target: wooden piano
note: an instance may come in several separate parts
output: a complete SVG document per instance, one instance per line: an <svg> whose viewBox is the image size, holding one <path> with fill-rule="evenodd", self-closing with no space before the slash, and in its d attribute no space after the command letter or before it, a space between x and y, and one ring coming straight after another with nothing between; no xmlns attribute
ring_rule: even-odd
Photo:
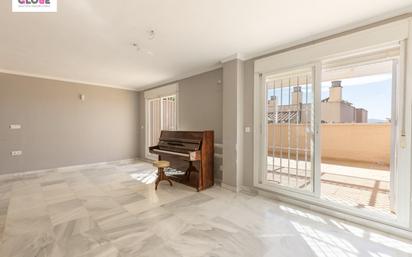
<svg viewBox="0 0 412 257"><path fill-rule="evenodd" d="M149 152L153 154L157 154L159 160L164 160L169 161L171 167L177 170L184 171L185 174L169 176L174 181L188 185L197 189L197 191L203 190L214 185L214 131L161 131L158 145L149 147Z"/></svg>

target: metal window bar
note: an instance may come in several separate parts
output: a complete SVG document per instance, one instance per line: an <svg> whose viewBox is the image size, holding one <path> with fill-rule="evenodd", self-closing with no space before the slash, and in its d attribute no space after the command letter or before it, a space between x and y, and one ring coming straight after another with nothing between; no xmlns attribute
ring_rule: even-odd
<svg viewBox="0 0 412 257"><path fill-rule="evenodd" d="M157 98L149 100L149 122L148 126L149 130L148 139L150 144L153 145L157 142L160 135L161 130L176 130L176 105L175 96L168 96L166 97Z"/></svg>
<svg viewBox="0 0 412 257"><path fill-rule="evenodd" d="M161 117L162 117L161 103L160 99L157 99L155 103L156 103L156 111L155 116L156 114L156 125L155 138L154 136L153 140L154 145L157 137L158 139L161 131L162 123Z"/></svg>
<svg viewBox="0 0 412 257"><path fill-rule="evenodd" d="M283 162L283 149L281 149L280 152L280 169L279 167L280 173L279 177L280 183L281 185L282 183L282 174L283 166L282 160ZM282 108L283 100L283 80L281 80L280 83L280 104L280 108ZM283 139L282 134L283 126L281 121L279 128L280 128L279 135L280 133L280 147L283 148Z"/></svg>
<svg viewBox="0 0 412 257"><path fill-rule="evenodd" d="M160 122L161 120L160 126L161 130L175 130L176 128L176 105L175 96L166 96L168 97L163 97L159 99L160 103Z"/></svg>
<svg viewBox="0 0 412 257"><path fill-rule="evenodd" d="M171 130L172 126L172 115L171 108L172 110L171 106L172 108L171 103L171 97L168 97L168 102L167 100L168 104L168 130Z"/></svg>
<svg viewBox="0 0 412 257"><path fill-rule="evenodd" d="M314 155L316 150L317 145L315 145L315 139L316 133L320 132L316 130L318 130L320 126L316 123L317 115L321 113L320 100L321 93L316 91L316 85L317 83L321 84L321 81L317 78L315 73L319 72L318 66L314 66L312 70L311 77L310 76L311 93L309 96L309 100L311 104L310 114L310 131L309 136L311 137L307 140L310 144L311 153L309 158L310 166L311 171L308 178L311 186L310 189L311 191L315 192L315 190L320 190L320 177L316 182L314 179L314 173L319 172L319 176L321 174L320 167L321 169L320 163L317 162ZM316 111L315 108L318 108L319 112L315 114ZM314 183L318 184L316 189ZM320 155L320 148L318 148ZM320 116L318 120L321 120ZM315 169L319 169L317 172ZM314 101L320 101L319 102ZM320 157L319 160L320 162Z"/></svg>
<svg viewBox="0 0 412 257"><path fill-rule="evenodd" d="M309 122L308 115L308 111L310 104L309 106L308 99L308 75L306 75L306 80L305 101L305 129L304 133L305 139L305 160L305 185L307 182L307 149L307 145L308 135L307 137L308 129L308 120Z"/></svg>
<svg viewBox="0 0 412 257"><path fill-rule="evenodd" d="M290 109L291 103L291 80L289 77L288 90L288 103L289 107L288 114L288 185L290 185L290 163L291 153L290 149L291 143L291 132L290 134L291 126L290 118L291 114L291 107Z"/></svg>
<svg viewBox="0 0 412 257"><path fill-rule="evenodd" d="M150 134L150 143L152 146L153 141L154 125L155 127L154 120L154 116L153 118L154 110L154 103L152 100L150 103L151 110L150 117L150 121L149 126L150 126L149 130Z"/></svg>
<svg viewBox="0 0 412 257"><path fill-rule="evenodd" d="M177 105L176 96L173 96L173 130L177 130Z"/></svg>
<svg viewBox="0 0 412 257"><path fill-rule="evenodd" d="M288 150L286 149L291 149L293 151L299 151L304 152L304 151L308 152L311 150L307 149L298 147L300 148L292 147L288 148L290 147L283 147L283 148L279 146L278 146L275 148L279 150L281 149L285 150L284 149Z"/></svg>
<svg viewBox="0 0 412 257"><path fill-rule="evenodd" d="M296 118L296 127L295 131L296 135L295 134L296 142L296 164L295 162L296 167L295 174L296 172L295 183L296 181L295 186L298 187L298 174L299 154L298 147L299 149L299 120L300 114L299 116L300 108L300 101L298 95L298 93L296 93L295 97L297 113ZM299 87L299 74L297 77L297 83L296 87ZM297 88L296 90L298 90Z"/></svg>
<svg viewBox="0 0 412 257"><path fill-rule="evenodd" d="M152 141L152 145L154 145L157 138L160 132L159 132L161 129L161 120L160 99L156 99L153 103L154 107L153 119L154 127L153 125L154 130L152 131L153 133Z"/></svg>
<svg viewBox="0 0 412 257"><path fill-rule="evenodd" d="M163 124L162 129L168 130L168 112L167 97L163 97L165 98L162 98L162 106L163 116L162 114Z"/></svg>
<svg viewBox="0 0 412 257"><path fill-rule="evenodd" d="M274 181L275 179L274 175L275 167L275 136L276 138L275 131L275 126L272 126L272 134L273 132L272 139L272 175ZM275 81L273 81L273 91L274 99L276 99L275 89L276 87ZM272 111L276 113L277 112L276 107L277 106L273 106L273 110ZM276 100L274 103L276 104ZM274 124L273 122L272 124Z"/></svg>
<svg viewBox="0 0 412 257"><path fill-rule="evenodd" d="M278 104L279 98L278 93L276 89L276 80L274 80L273 83L273 90L275 98L274 110L275 114L275 118L273 122L273 135L275 139L274 140L274 146L275 148L273 152L274 152L274 154L272 160L275 172L280 168L275 164L276 159L276 143L280 144L279 143L279 140L281 140L281 138L278 139L276 136L276 128L278 127L277 125L279 122L279 115L278 110L279 112ZM279 183L280 183L280 177L276 177L276 182ZM273 175L274 179L275 177L275 173Z"/></svg>
<svg viewBox="0 0 412 257"><path fill-rule="evenodd" d="M170 130L170 120L171 122L170 115L170 100L169 96L166 100L166 110L167 116L166 114L167 118L166 116L167 127L167 130Z"/></svg>
<svg viewBox="0 0 412 257"><path fill-rule="evenodd" d="M162 99L164 98L159 98L160 104L159 102L160 114L160 125L159 129L160 131L162 130L164 125L163 126L164 121L163 118L164 114L163 103Z"/></svg>
<svg viewBox="0 0 412 257"><path fill-rule="evenodd" d="M311 171L310 158L312 146L310 139L312 120L308 115L313 115L309 90L312 90L310 84L311 74L305 73L296 74L286 77L280 78L280 82L276 79L267 84L267 92L273 91L273 95L276 99L274 104L268 113L268 124L273 124L273 129L268 132L273 134L273 140L268 144L273 147L268 153L271 158L272 164L268 163L268 170L271 170L272 175L266 178L279 184L295 188L307 189L312 177ZM280 83L280 91L276 90ZM285 92L283 87L288 87ZM286 96L286 104L283 102ZM303 90L305 90L305 95L303 95ZM287 181L284 180L287 175ZM287 162L284 167L285 160ZM295 126L295 131L292 127ZM282 159L287 158L287 160Z"/></svg>
<svg viewBox="0 0 412 257"><path fill-rule="evenodd" d="M162 122L162 128L160 129L165 130L167 129L167 103L166 98L162 98L161 103L163 104L161 105L162 111L162 118L161 116Z"/></svg>
<svg viewBox="0 0 412 257"><path fill-rule="evenodd" d="M157 136L158 124L158 120L157 111L158 113L157 104L157 99L152 101L152 119L151 126L152 124L151 133L152 137L151 140L151 144L152 146L154 142L154 138Z"/></svg>

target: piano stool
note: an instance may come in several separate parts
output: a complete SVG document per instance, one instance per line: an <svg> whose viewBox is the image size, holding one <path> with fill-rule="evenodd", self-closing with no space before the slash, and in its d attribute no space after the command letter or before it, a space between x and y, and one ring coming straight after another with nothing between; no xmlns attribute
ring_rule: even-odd
<svg viewBox="0 0 412 257"><path fill-rule="evenodd" d="M158 160L160 161L157 161L153 162L153 166L158 168L158 172L157 174L158 176L155 183L155 190L157 190L158 185L162 180L166 180L169 182L170 186L173 186L172 182L166 175L164 171L164 169L170 167L170 162L166 161Z"/></svg>
<svg viewBox="0 0 412 257"><path fill-rule="evenodd" d="M158 156L158 160L168 161L171 168L180 171L184 171L184 174L168 174L167 178L194 188L198 191L204 190L214 185L214 132L210 130L204 131L172 131L162 130L160 135L158 144L154 146L149 146L149 152Z"/></svg>

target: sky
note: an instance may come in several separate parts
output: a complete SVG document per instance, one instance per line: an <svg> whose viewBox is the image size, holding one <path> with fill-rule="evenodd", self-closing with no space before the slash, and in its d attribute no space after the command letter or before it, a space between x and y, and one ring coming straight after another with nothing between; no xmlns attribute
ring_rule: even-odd
<svg viewBox="0 0 412 257"><path fill-rule="evenodd" d="M350 102L357 108L363 108L368 110L368 120L380 120L385 121L386 119L391 117L391 93L392 79L391 74L380 74L378 75L373 75L342 80L342 92L343 100ZM332 82L322 82L321 98L324 99L329 96L329 88ZM283 104L288 104L288 88L283 88ZM280 90L279 88L275 90L270 90L269 97L275 93L279 102L280 96ZM302 100L304 104L306 101L306 87L302 86ZM309 92L308 97L310 98L310 86L308 89ZM312 102L309 98L308 102Z"/></svg>

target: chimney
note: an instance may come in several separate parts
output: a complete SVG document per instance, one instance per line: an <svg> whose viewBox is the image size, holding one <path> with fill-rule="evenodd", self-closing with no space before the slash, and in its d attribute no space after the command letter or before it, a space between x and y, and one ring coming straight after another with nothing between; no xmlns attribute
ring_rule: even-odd
<svg viewBox="0 0 412 257"><path fill-rule="evenodd" d="M342 101L342 90L341 81L332 81L332 84L330 88L329 99L330 102L338 102Z"/></svg>
<svg viewBox="0 0 412 257"><path fill-rule="evenodd" d="M268 111L270 112L274 112L277 104L276 101L276 99L277 101L276 96L272 95L270 98L270 100L268 100Z"/></svg>
<svg viewBox="0 0 412 257"><path fill-rule="evenodd" d="M301 87L299 86L297 86L293 88L292 97L292 105L297 105L301 103L302 101L302 96Z"/></svg>

